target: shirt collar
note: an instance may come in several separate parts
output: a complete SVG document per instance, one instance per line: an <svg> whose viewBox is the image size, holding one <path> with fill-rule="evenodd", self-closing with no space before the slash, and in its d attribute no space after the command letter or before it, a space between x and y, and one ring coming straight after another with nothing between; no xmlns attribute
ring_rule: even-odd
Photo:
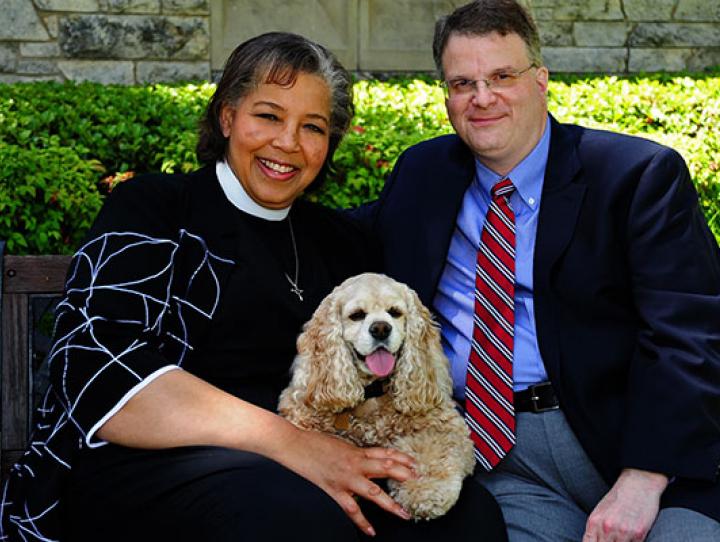
<svg viewBox="0 0 720 542"><path fill-rule="evenodd" d="M291 206L281 209L269 209L262 206L255 202L247 193L237 177L227 163L226 160L216 161L216 174L227 199L236 207L240 210L251 215L267 220L278 221L285 219L290 211Z"/></svg>
<svg viewBox="0 0 720 542"><path fill-rule="evenodd" d="M539 204L542 191L545 170L548 158L551 130L549 117L547 118L543 135L531 152L505 176L501 176L483 164L476 157L476 176L483 190L489 194L493 186L499 181L507 177L512 181L518 195L526 205L532 209L536 209Z"/></svg>

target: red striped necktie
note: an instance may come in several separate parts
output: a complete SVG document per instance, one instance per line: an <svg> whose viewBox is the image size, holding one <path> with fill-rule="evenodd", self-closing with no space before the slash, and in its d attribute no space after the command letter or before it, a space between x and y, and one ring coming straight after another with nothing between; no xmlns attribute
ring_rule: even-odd
<svg viewBox="0 0 720 542"><path fill-rule="evenodd" d="M477 254L473 333L466 385L466 420L470 428L477 461L488 471L495 467L515 444L515 422L513 400L513 375L515 263L515 216L508 199L514 188L509 178L496 183L491 192L492 198L486 217Z"/></svg>

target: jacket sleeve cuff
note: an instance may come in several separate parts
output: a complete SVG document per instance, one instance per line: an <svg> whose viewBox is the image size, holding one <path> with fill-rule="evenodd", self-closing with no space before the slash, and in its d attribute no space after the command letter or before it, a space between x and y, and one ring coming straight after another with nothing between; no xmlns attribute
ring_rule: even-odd
<svg viewBox="0 0 720 542"><path fill-rule="evenodd" d="M93 425L86 435L85 439L86 445L90 448L96 448L106 445L107 441L95 437L96 432L130 400L139 392L157 378L172 370L181 369L178 365L167 365L157 370L149 375L135 386L130 389L114 406Z"/></svg>

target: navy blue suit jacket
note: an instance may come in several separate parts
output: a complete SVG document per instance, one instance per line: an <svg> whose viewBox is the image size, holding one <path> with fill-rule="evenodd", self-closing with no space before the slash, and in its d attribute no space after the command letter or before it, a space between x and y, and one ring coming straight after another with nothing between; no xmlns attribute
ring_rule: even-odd
<svg viewBox="0 0 720 542"><path fill-rule="evenodd" d="M564 412L577 437L603 476L612 485L623 467L663 472L675 478L664 495L664 506L685 506L720 519L720 285L720 250L703 217L684 160L672 149L638 138L553 122L549 155L543 189L534 259L534 295L537 335L541 355ZM431 307L464 193L475 174L473 154L456 135L448 135L418 144L401 155L379 200L355 213L381 239L386 273L414 287L425 304Z"/></svg>

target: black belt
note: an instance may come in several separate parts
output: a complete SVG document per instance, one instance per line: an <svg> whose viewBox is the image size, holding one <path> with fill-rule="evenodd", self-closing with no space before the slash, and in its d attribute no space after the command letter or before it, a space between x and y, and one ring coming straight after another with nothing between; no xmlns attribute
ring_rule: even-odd
<svg viewBox="0 0 720 542"><path fill-rule="evenodd" d="M532 412L536 413L559 409L559 402L550 382L543 382L538 384L529 386L527 389L514 393L514 407L516 412Z"/></svg>

